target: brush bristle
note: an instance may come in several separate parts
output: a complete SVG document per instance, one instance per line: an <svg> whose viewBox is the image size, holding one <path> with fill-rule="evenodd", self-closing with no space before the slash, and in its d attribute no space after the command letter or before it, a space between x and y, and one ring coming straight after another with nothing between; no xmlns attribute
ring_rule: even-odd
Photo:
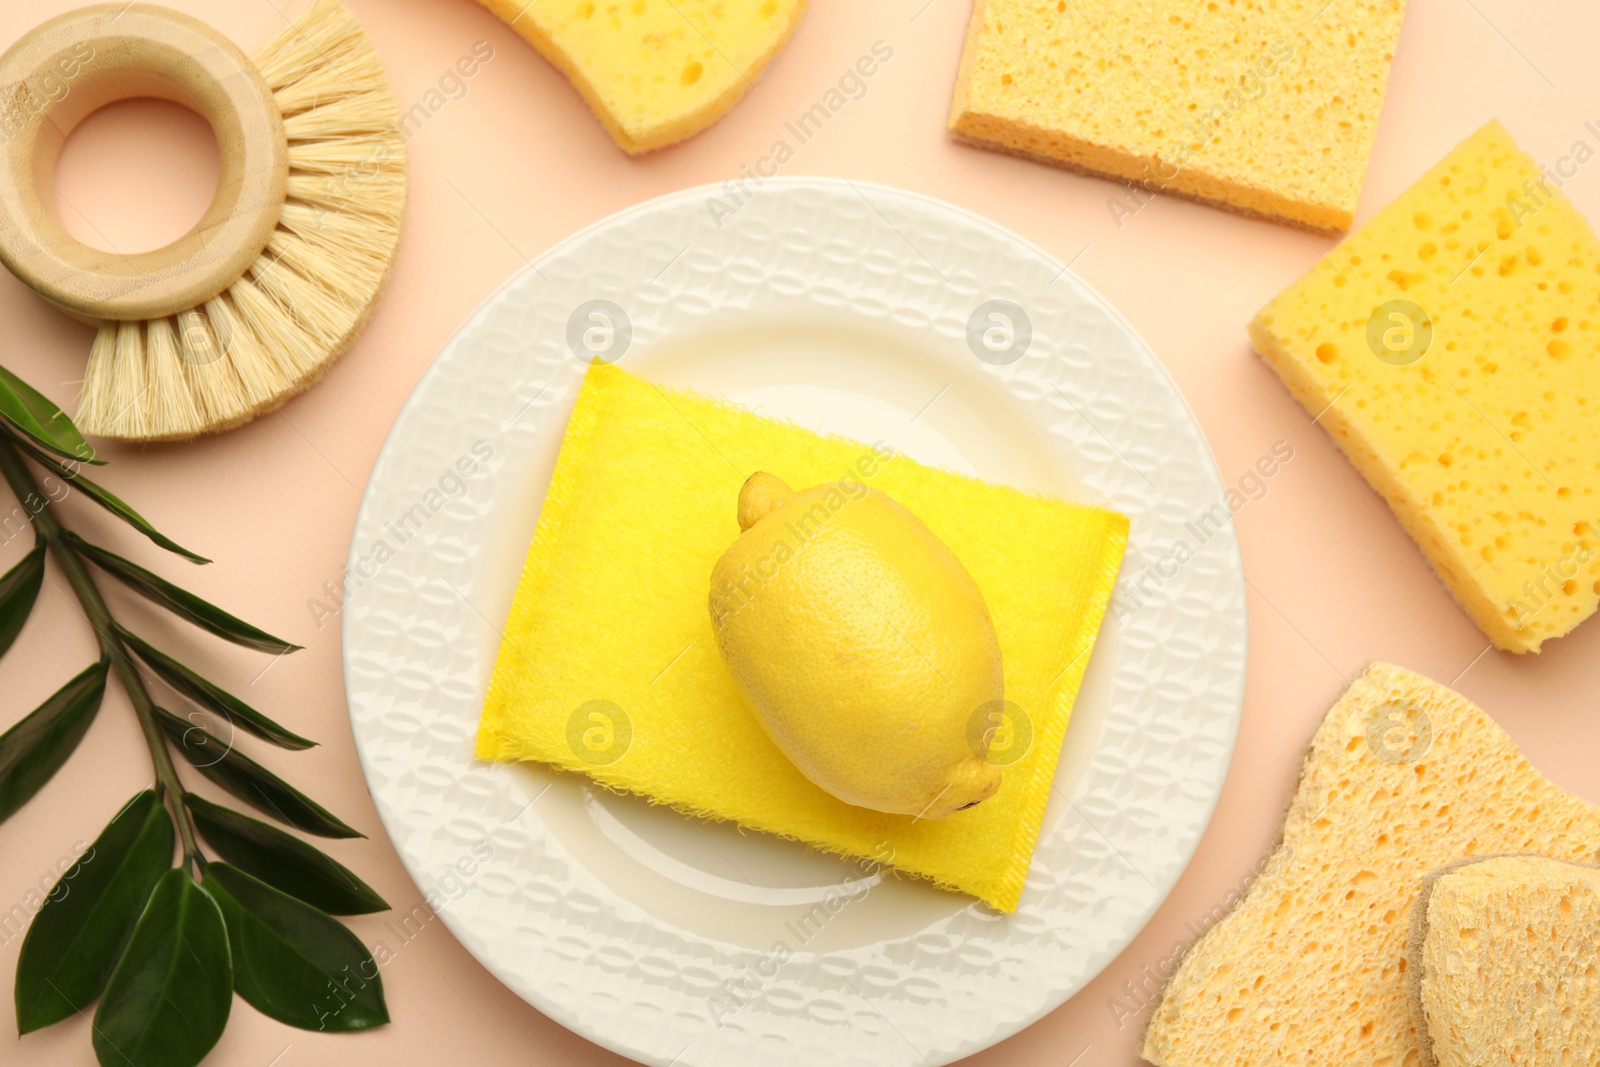
<svg viewBox="0 0 1600 1067"><path fill-rule="evenodd" d="M80 394L76 421L81 428L105 427L113 423L113 412L108 406L115 379L116 352L119 323L101 322L91 349ZM92 429L88 432L104 432Z"/></svg>
<svg viewBox="0 0 1600 1067"><path fill-rule="evenodd" d="M187 384L200 420L207 423L227 418L233 409L236 397L243 387L233 360L223 358L223 346L206 316L196 309L184 312L175 317L176 338Z"/></svg>
<svg viewBox="0 0 1600 1067"><path fill-rule="evenodd" d="M101 327L93 344L82 390L77 422L86 432L119 438L142 438L147 431L149 380L146 367L143 322L105 322Z"/></svg>
<svg viewBox="0 0 1600 1067"><path fill-rule="evenodd" d="M147 395L151 401L148 421L155 426L182 426L199 424L200 416L190 391L171 318L159 318L146 321L145 352L148 390Z"/></svg>
<svg viewBox="0 0 1600 1067"><path fill-rule="evenodd" d="M219 361L230 365L237 380L243 403L232 401L232 408L247 411L259 410L271 401L275 376L260 339L249 329L242 325L236 307L236 294L223 293L205 304L205 317L218 345L218 353L227 357ZM220 402L216 409L219 413L223 408Z"/></svg>
<svg viewBox="0 0 1600 1067"><path fill-rule="evenodd" d="M405 140L385 70L359 22L339 0L316 0L311 9L254 57L284 119L288 142L288 199L267 247L235 285L204 305L165 319L103 324L93 345L76 418L84 432L106 437L146 440L183 439L236 426L275 407L316 381L364 327L394 261L405 200Z"/></svg>

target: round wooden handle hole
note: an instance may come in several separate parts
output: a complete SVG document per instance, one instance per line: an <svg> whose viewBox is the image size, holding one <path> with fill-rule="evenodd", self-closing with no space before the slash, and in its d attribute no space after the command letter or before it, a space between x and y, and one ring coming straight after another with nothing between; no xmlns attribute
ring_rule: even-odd
<svg viewBox="0 0 1600 1067"><path fill-rule="evenodd" d="M73 239L102 251L141 252L156 250L177 240L198 224L216 196L221 163L210 123L191 109L166 99L137 98L112 102L86 116L65 138L50 186L40 188L47 205L53 197L57 220Z"/></svg>

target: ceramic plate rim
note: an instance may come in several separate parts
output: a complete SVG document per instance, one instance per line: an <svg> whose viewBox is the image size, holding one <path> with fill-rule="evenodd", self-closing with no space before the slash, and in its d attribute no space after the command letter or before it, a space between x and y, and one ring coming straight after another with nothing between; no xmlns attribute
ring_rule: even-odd
<svg viewBox="0 0 1600 1067"><path fill-rule="evenodd" d="M943 1062L972 1053L1025 1027L1055 1008L1094 977L1131 942L1172 889L1195 850L1217 804L1237 738L1243 698L1246 628L1242 562L1231 519L1217 537L1223 582L1237 585L1237 604L1230 604L1238 626L1229 652L1238 661L1230 670L1233 686L1217 698L1232 707L1215 739L1221 750L1208 791L1192 808L1194 830L1175 843L1170 862L1156 879L1145 878L1156 892L1122 920L1123 930L1093 968L1073 988L1050 992L999 1030L979 1035L947 1056L942 1048L930 1062ZM1194 460L1220 497L1223 483L1196 418L1164 365L1120 313L1056 259L1025 238L966 209L912 191L845 179L798 177L767 180L757 203L819 190L824 197L861 196L890 227L895 226L867 194L916 216L986 234L999 245L1008 242L1067 280L1077 299L1094 306L1125 338L1146 372L1163 386L1200 444ZM376 522L380 478L388 474L386 462L407 433L406 423L444 378L447 366L498 303L514 299L520 281L599 237L719 194L717 185L685 189L634 205L589 225L550 247L495 290L449 338L418 380L396 416L375 459L353 527L348 566L356 566L364 538ZM360 713L370 696L358 673L358 659L366 648L361 612L343 614L341 656L350 716L358 754L381 819L409 874L422 886L437 880L437 863L405 846L399 810L387 801L384 776L376 768L383 739L374 735ZM437 909L440 918L486 968L541 1011L594 1042L646 1062L667 1063L665 1053L624 1041L547 995L521 974L483 956L472 947L478 936L467 918L448 909Z"/></svg>

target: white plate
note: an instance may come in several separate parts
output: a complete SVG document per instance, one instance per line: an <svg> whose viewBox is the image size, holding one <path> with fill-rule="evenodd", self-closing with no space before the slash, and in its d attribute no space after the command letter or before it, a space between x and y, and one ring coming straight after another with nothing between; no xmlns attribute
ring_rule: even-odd
<svg viewBox="0 0 1600 1067"><path fill-rule="evenodd" d="M1246 642L1244 586L1236 539L1228 517L1203 543L1187 525L1217 512L1224 490L1193 415L1147 346L1099 296L1039 249L973 214L915 194L846 180L770 180L731 215L712 209L721 189L691 189L618 214L560 244L498 291L446 345L402 409L375 465L355 527L349 566L366 579L344 609L345 678L356 744L381 817L403 860L463 944L495 975L544 1013L591 1040L650 1064L696 1066L794 1063L890 1067L948 1063L1014 1033L1079 990L1132 939L1178 879L1212 812L1232 753L1242 703ZM853 889L846 863L777 839L687 819L536 766L483 765L472 758L475 729L503 623L583 368L567 338L605 339L607 322L586 317L593 299L626 309L607 356L633 371L867 441L884 439L913 458L1007 483L1111 505L1132 517L1132 536L1114 615L1105 626L1078 700L1021 905L1011 917L920 883L891 878ZM1033 333L1023 352L1020 324L980 316L970 344L968 322L980 305L999 298L1023 307ZM1182 540L1196 556L1174 564Z"/></svg>

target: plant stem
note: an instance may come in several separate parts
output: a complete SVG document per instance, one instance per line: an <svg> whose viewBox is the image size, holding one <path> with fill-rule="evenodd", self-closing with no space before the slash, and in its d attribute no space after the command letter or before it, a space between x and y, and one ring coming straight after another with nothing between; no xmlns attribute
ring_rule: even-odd
<svg viewBox="0 0 1600 1067"><path fill-rule="evenodd" d="M38 535L43 538L62 569L98 639L102 654L110 661L131 700L153 762L160 793L165 797L183 846L185 863L197 877L202 859L184 801L185 792L172 761L164 732L154 717L155 706L143 680L115 628L114 621L82 557L63 536L65 530L17 448L10 441L0 437L0 472L28 513Z"/></svg>

